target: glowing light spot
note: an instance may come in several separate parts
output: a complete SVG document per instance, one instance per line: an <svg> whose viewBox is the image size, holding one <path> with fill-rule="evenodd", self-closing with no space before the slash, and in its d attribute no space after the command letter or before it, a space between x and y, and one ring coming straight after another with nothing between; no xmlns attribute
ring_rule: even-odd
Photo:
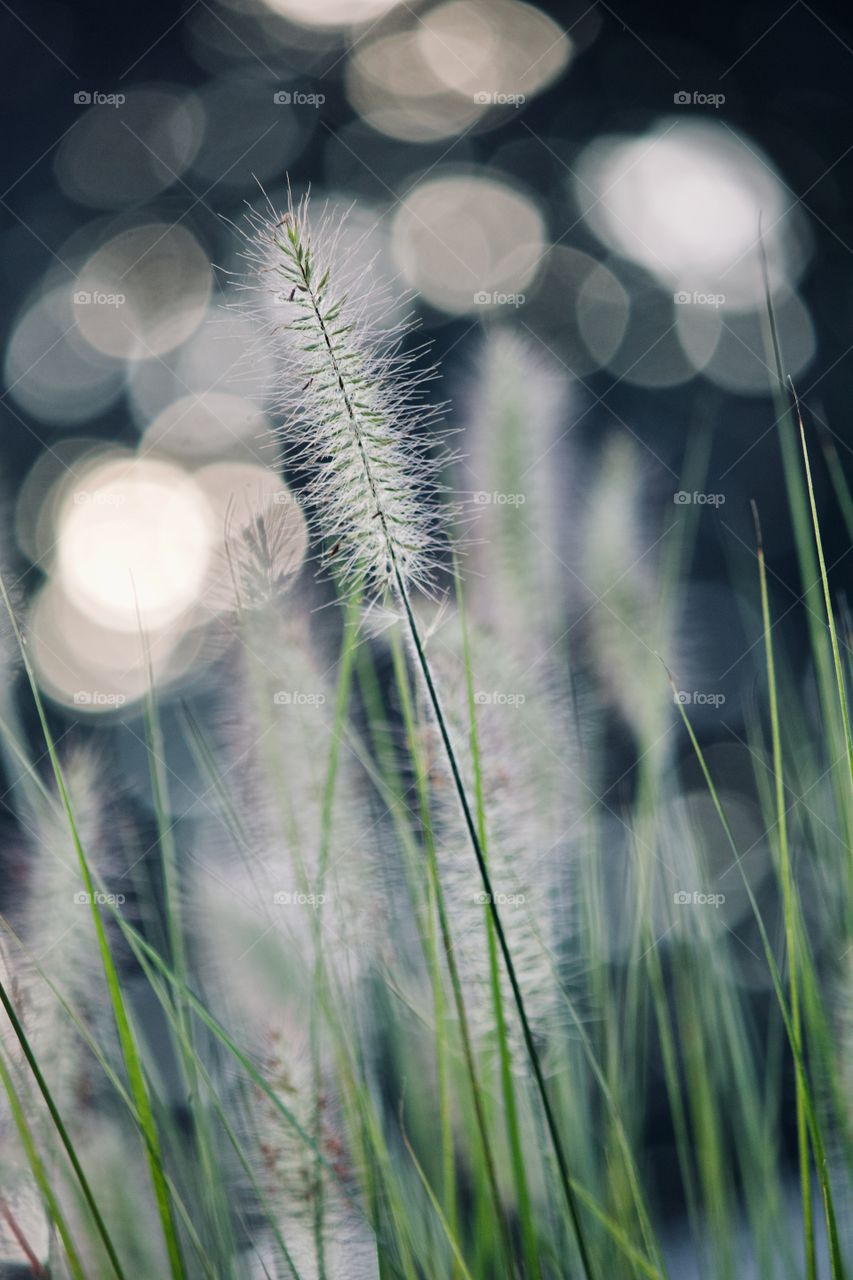
<svg viewBox="0 0 853 1280"><path fill-rule="evenodd" d="M178 617L196 601L204 584L210 553L212 533L212 514L200 490L186 474L172 464L160 461L121 458L98 462L83 474L59 512L57 574L65 593L82 613L119 630L139 631L138 613L145 627L158 627Z"/></svg>
<svg viewBox="0 0 853 1280"><path fill-rule="evenodd" d="M358 44L346 68L346 89L352 105L373 128L389 136L407 141L431 141L451 136L468 128L486 112L486 105L475 100L473 95L463 96L450 90L427 61L417 31L404 31L389 34Z"/></svg>
<svg viewBox="0 0 853 1280"><path fill-rule="evenodd" d="M269 9L295 23L318 28L343 29L375 20L396 6L399 0L262 0Z"/></svg>
<svg viewBox="0 0 853 1280"><path fill-rule="evenodd" d="M391 136L411 141L435 140L466 130L483 118L484 128L505 118L557 77L568 63L572 43L554 22L535 7L512 0L450 0L431 9L405 29L382 33L358 42L347 66L346 81L350 100L370 126Z"/></svg>
<svg viewBox="0 0 853 1280"><path fill-rule="evenodd" d="M772 288L798 276L805 261L801 222L773 167L753 143L713 123L666 120L645 136L612 136L594 141L581 156L574 185L576 198L590 226L605 244L644 267L673 292L722 293L725 307L748 308L762 305L764 289L760 263L759 218L761 214Z"/></svg>
<svg viewBox="0 0 853 1280"><path fill-rule="evenodd" d="M451 313L524 305L523 291L537 272L545 245L544 221L536 205L525 194L496 178L465 173L431 179L420 184L407 196L394 218L393 249L398 265L411 284L434 306Z"/></svg>
<svg viewBox="0 0 853 1280"><path fill-rule="evenodd" d="M554 21L534 6L510 0L490 0L486 3L469 0L450 0L428 11L418 28L418 36L425 58L437 77L460 94L478 98L487 105L521 105L511 99L526 100L553 80L565 68L571 53L571 41Z"/></svg>
<svg viewBox="0 0 853 1280"><path fill-rule="evenodd" d="M136 632L111 628L80 611L55 581L49 580L34 598L29 611L27 629L29 651L39 683L52 699L74 711L75 716L125 715L143 697L149 685L148 658L155 683L162 687L199 668L201 631L173 624L147 632L147 654Z"/></svg>

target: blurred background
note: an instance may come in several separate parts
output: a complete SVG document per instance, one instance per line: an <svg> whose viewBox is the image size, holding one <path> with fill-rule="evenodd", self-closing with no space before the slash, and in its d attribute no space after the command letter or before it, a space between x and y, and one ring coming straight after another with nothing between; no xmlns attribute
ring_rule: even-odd
<svg viewBox="0 0 853 1280"><path fill-rule="evenodd" d="M213 609L209 564L232 495L276 486L267 369L246 363L247 323L231 310L241 245L233 227L264 190L280 208L287 180L351 210L352 235L367 233L384 273L417 293L417 312L441 362L451 425L483 333L511 326L572 380L572 413L562 433L580 459L620 433L638 444L657 537L680 501L702 504L688 609L738 667L740 617L714 584L752 560L751 497L759 504L773 570L795 634L799 590L774 428L758 220L784 355L813 427L849 458L848 376L853 278L850 242L852 39L844 15L803 3L687 6L460 0L413 4L382 0L197 0L189 5L4 4L3 76L6 116L0 226L3 313L2 478L7 503L7 571L28 607L36 668L53 704L77 720L130 711L144 688L136 638L137 602L151 630L153 662L164 689L198 676L204 621ZM706 476L699 495L682 491L682 467L692 441ZM846 540L828 512L829 562L844 554ZM842 588L846 560L832 574Z"/></svg>
<svg viewBox="0 0 853 1280"><path fill-rule="evenodd" d="M83 720L131 709L144 686L137 650L137 601L151 630L153 659L164 688L199 674L199 641L210 609L209 560L235 487L275 486L268 379L262 360L246 365L246 322L231 310L241 245L233 226L264 189L280 208L287 180L351 211L353 235L367 233L384 272L418 293L417 310L442 366L451 424L484 331L511 326L573 380L572 414L563 431L579 459L619 433L638 443L656 530L664 532L674 502L701 502L692 596L686 609L735 659L740 621L713 586L752 559L751 497L757 500L790 628L798 626L796 569L778 454L766 341L759 218L784 357L814 427L849 458L848 374L853 283L850 228L852 41L844 15L801 3L690 7L468 0L408 4L384 0L197 0L189 5L4 4L3 77L6 117L0 223L3 311L2 480L6 495L7 569L29 611L37 670L55 705ZM699 497L681 490L682 467L692 441L707 475ZM827 512L830 563L844 553L846 538ZM123 566L133 561L135 598ZM843 587L843 559L832 576Z"/></svg>

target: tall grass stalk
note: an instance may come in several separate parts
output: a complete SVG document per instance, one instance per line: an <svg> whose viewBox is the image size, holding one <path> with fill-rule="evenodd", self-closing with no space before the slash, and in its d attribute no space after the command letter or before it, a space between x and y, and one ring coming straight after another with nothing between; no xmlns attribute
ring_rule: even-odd
<svg viewBox="0 0 853 1280"><path fill-rule="evenodd" d="M264 255L261 270L275 270L296 314L290 318L297 368L306 375L306 401L300 408L301 420L292 432L292 456L314 466L308 488L321 528L334 543L345 575L360 576L386 586L402 608L418 667L435 718L486 897L487 905L507 974L559 1171L559 1178L585 1276L592 1280L593 1271L578 1207L572 1190L568 1163L471 807L411 601L408 583L428 581L433 540L424 513L422 488L435 471L414 437L412 415L417 415L416 385L385 334L378 341L361 309L364 303L339 290L333 235L323 247L323 227L311 229L307 199L261 230Z"/></svg>
<svg viewBox="0 0 853 1280"><path fill-rule="evenodd" d="M755 524L766 666L768 679L774 785L779 856L779 872L782 890L792 1028L798 1052L803 1053L799 982L800 933L790 855L775 661L763 542L757 508L753 505ZM798 1074L796 1082L797 1138L806 1261L807 1280L815 1280L817 1274L811 1184L810 1159L802 1082Z"/></svg>

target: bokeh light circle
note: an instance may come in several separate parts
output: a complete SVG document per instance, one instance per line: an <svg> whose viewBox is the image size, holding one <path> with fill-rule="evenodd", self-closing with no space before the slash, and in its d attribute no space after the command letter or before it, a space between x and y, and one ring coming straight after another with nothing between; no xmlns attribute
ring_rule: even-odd
<svg viewBox="0 0 853 1280"><path fill-rule="evenodd" d="M523 294L539 268L545 247L545 222L533 199L503 180L483 173L465 172L430 178L416 186L404 199L394 218L392 246L397 263L407 280L431 305L452 314L523 305Z"/></svg>
<svg viewBox="0 0 853 1280"><path fill-rule="evenodd" d="M125 100L112 105L75 103L74 110L82 113L78 122L67 132L58 149L55 164L56 177L63 191L77 202L95 208L119 208L149 200L180 179L198 149L204 133L204 114L195 96L161 84L134 88L112 95ZM83 98L92 94L82 91Z"/></svg>
<svg viewBox="0 0 853 1280"><path fill-rule="evenodd" d="M795 208L772 164L751 141L714 122L665 119L644 135L613 135L595 139L582 153L575 168L574 195L586 221L604 243L650 272L669 291L721 295L729 308L755 308L763 305L764 287L761 264L760 219L772 289L796 279L803 266L805 252Z"/></svg>
<svg viewBox="0 0 853 1280"><path fill-rule="evenodd" d="M83 340L75 324L75 310L67 288L55 288L37 298L19 317L7 344L4 365L5 390L20 406L39 420L58 426L74 425L96 416L113 404L121 392L123 384L122 370Z"/></svg>
<svg viewBox="0 0 853 1280"><path fill-rule="evenodd" d="M176 619L194 604L201 593L209 562L213 532L211 512L200 489L184 471L167 461L121 457L99 460L86 469L58 513L57 577L66 595L81 612L118 630L138 631L139 627L159 627Z"/></svg>
<svg viewBox="0 0 853 1280"><path fill-rule="evenodd" d="M75 315L80 332L95 349L111 356L128 359L144 359L161 355L185 341L203 320L212 287L212 277L208 257L193 234L182 226L153 222L120 232L95 252L82 268L73 295Z"/></svg>
<svg viewBox="0 0 853 1280"><path fill-rule="evenodd" d="M245 398L220 391L212 391L179 397L160 412L143 433L141 448L143 452L156 451L190 462L210 460L236 450L271 448L272 424L264 412Z"/></svg>

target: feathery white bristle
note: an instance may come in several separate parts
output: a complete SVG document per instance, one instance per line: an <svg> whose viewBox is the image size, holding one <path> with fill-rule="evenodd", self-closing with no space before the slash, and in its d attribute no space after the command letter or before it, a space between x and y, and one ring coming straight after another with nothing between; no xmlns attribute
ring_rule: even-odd
<svg viewBox="0 0 853 1280"><path fill-rule="evenodd" d="M24 901L12 909L22 946L5 949L2 978L51 1093L76 1143L84 1140L93 1115L92 1106L101 1070L51 986L51 982L105 1050L112 1044L112 1028L92 916L66 814L57 795L35 799L27 823L31 853ZM18 1140L4 1096L0 1112L4 1194L15 1220L36 1256L47 1259L50 1241L33 1177L20 1166L15 1173ZM63 774L81 841L90 861L104 871L100 779L104 769L92 752L78 748L63 760ZM10 1027L2 1035L13 1062L22 1068L18 1084L26 1110L36 1106L37 1091ZM0 1256L20 1257L20 1245L9 1232L9 1224L0 1223Z"/></svg>
<svg viewBox="0 0 853 1280"><path fill-rule="evenodd" d="M312 964L316 935L337 982L350 988L369 960L378 899L368 817L362 815L354 758L345 744L341 744L331 813L329 847L324 854L324 810L330 755L335 739L334 687L316 658L307 626L294 607L293 615L268 607L244 617L246 645L235 656L231 677L227 683L222 729L223 772L240 825L240 838L231 837L220 823L205 842L205 859L199 860L196 893L204 915L203 934L226 961L222 976L233 990L236 983L257 990L258 972L275 946L295 970Z"/></svg>
<svg viewBox="0 0 853 1280"><path fill-rule="evenodd" d="M6 1262L24 1264L21 1235L27 1246L40 1261L46 1261L49 1250L49 1228L38 1187L22 1149L10 1101L4 1088L0 1085L0 1185L3 1211L0 1215L0 1269ZM27 1066L17 1039L4 1011L0 1025L0 1050L13 1070L17 1088L27 1078ZM24 1015L21 985L11 964L4 942L0 942L0 980L20 1019Z"/></svg>
<svg viewBox="0 0 853 1280"><path fill-rule="evenodd" d="M645 478L637 450L631 441L618 436L606 446L586 507L580 544L579 573L584 589L578 602L587 659L607 697L620 711L645 749L658 742L675 715L672 700L658 652L664 652L670 662L668 625L672 622L663 614L653 537L643 517L641 500Z"/></svg>
<svg viewBox="0 0 853 1280"><path fill-rule="evenodd" d="M327 1079L316 1080L304 1018L297 1020L291 1012L269 1027L260 1053L260 1069L269 1087L303 1132L316 1140L323 1161L268 1096L255 1091L251 1122L255 1130L246 1136L247 1148L257 1151L256 1178L301 1280L316 1280L323 1274L330 1280L371 1280L378 1275L375 1236L359 1208L355 1193L356 1182L345 1147L342 1119ZM283 1276L293 1274L279 1255L272 1275ZM317 1213L322 1224L318 1232Z"/></svg>
<svg viewBox="0 0 853 1280"><path fill-rule="evenodd" d="M540 667L534 673L514 661L504 645L479 632L471 636L471 657L489 872L532 1028L544 1035L560 1012L558 965L553 949L558 928L565 929L567 908L564 899L572 847L580 836L580 810L574 799L572 782L577 766L569 718L561 701L558 681ZM434 724L428 726L433 786L441 800L435 830L440 874L471 1025L479 1036L491 1039L495 1030L483 888L456 802ZM451 618L429 641L430 664L440 688L447 723L470 795L476 795L464 654L459 620ZM503 978L503 1004L519 1067L525 1062L508 982Z"/></svg>
<svg viewBox="0 0 853 1280"><path fill-rule="evenodd" d="M304 492L328 562L343 583L397 586L397 573L405 586L429 586L440 542L436 534L437 513L429 508L438 491L435 424L439 411L425 399L424 385L434 374L417 369L418 352L404 352L402 345L412 321L383 323L381 302L388 291L354 254L344 255L339 244L343 219L324 214L312 219L307 196L279 216L252 215L249 259L254 276L251 290L260 303L255 309L279 359L277 406L283 417L286 462L308 473Z"/></svg>
<svg viewBox="0 0 853 1280"><path fill-rule="evenodd" d="M67 817L58 796L38 802L30 818L32 853L25 899L20 915L20 933L27 953L16 959L25 1028L41 1067L60 1105L65 1101L72 1116L82 1121L98 1067L47 981L51 981L104 1047L111 1042L111 1023L91 909ZM104 855L102 763L92 751L78 747L63 760L63 775L80 839L89 862L102 873L107 872Z"/></svg>
<svg viewBox="0 0 853 1280"><path fill-rule="evenodd" d="M529 341L504 327L487 334L465 399L465 456L456 469L470 504L470 574L467 586L468 601L479 619L527 649L553 642L565 623L566 571L562 561L565 515L573 500L566 442L560 437L567 431L571 399L571 382L555 362Z"/></svg>
<svg viewBox="0 0 853 1280"><path fill-rule="evenodd" d="M263 608L275 601L292 586L305 559L308 540L306 524L298 497L287 488L282 488L274 497L265 501L241 521L226 520L223 555L213 593L214 604L219 607L254 610Z"/></svg>

